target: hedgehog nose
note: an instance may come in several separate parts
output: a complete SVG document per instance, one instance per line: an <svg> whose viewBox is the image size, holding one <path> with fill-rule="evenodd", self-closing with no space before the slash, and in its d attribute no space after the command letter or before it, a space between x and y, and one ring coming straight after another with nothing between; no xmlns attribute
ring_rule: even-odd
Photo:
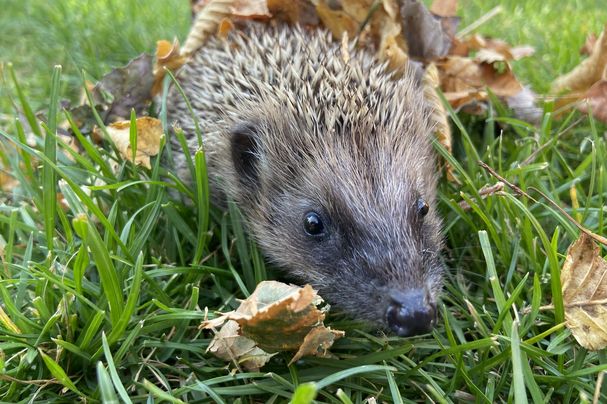
<svg viewBox="0 0 607 404"><path fill-rule="evenodd" d="M389 328L399 336L404 337L427 333L432 329L436 322L436 305L427 302L425 291L419 290L410 290L403 292L395 292L390 295L391 301L386 311L386 317Z"/></svg>

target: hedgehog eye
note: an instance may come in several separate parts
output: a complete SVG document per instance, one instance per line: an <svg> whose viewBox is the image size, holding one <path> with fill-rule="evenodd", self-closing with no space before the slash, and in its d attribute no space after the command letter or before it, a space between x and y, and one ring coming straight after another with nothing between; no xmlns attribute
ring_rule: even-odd
<svg viewBox="0 0 607 404"><path fill-rule="evenodd" d="M320 235L324 233L324 226L319 214L313 211L305 214L303 224L304 229L307 234L311 236L316 236Z"/></svg>
<svg viewBox="0 0 607 404"><path fill-rule="evenodd" d="M417 199L416 203L416 207L419 215L423 217L427 214L429 210L429 206L427 202L422 198L421 197Z"/></svg>

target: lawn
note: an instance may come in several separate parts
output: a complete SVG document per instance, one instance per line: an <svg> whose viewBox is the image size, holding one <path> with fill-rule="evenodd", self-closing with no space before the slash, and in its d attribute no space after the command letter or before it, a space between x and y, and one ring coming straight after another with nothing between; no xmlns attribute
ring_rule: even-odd
<svg viewBox="0 0 607 404"><path fill-rule="evenodd" d="M306 386L317 390L317 401L341 403L372 401L395 402L578 402L607 401L607 387L598 383L607 367L605 351L592 352L580 347L564 325L559 274L568 247L580 232L561 213L548 205L519 196L509 190L482 200L477 197L479 188L497 181L476 162L482 160L521 189L537 188L595 233L606 234L607 151L604 125L576 112L555 117L549 104L538 128L516 120L500 105L495 105L484 118L453 114L455 171L463 184L440 183L440 209L444 218L445 256L449 271L440 310L441 322L431 335L406 339L383 335L338 315L329 316L328 324L347 333L332 347L337 359L306 358L288 367L290 353L280 353L260 372L233 371L233 367L205 352L212 335L199 329L202 318L234 308L262 280L279 276L265 263L255 245L246 239L237 212L210 211L209 237L200 237L198 224L208 212L177 201L162 180L166 175L157 158L149 171L118 159L111 148L95 146L88 135L78 137L87 152L77 154L52 135L66 116L56 108L61 99L77 101L82 89L82 73L91 82L142 52L152 52L157 39L184 38L190 23L189 2L160 0L80 1L7 0L2 5L0 47L1 74L0 101L0 139L4 145L1 164L20 185L2 193L0 209L0 401L9 402L118 402L284 402L297 390L304 397ZM604 0L559 1L555 0L503 1L469 0L460 4L461 27L466 27L499 3L504 10L477 30L517 44L533 44L536 54L513 65L520 79L542 94L555 78L580 62L579 50L589 32L599 33L607 19ZM32 111L46 110L42 125L37 125ZM468 211L460 207L462 199L472 206Z"/></svg>

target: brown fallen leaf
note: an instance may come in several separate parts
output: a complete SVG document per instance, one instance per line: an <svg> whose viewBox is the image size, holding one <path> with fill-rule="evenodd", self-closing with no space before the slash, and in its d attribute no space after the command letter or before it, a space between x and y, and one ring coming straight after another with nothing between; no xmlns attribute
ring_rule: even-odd
<svg viewBox="0 0 607 404"><path fill-rule="evenodd" d="M217 31L217 27L224 18L232 15L233 7L235 0L211 0L203 6L196 15L185 42L181 50L181 54L187 57L200 48L210 36L214 35Z"/></svg>
<svg viewBox="0 0 607 404"><path fill-rule="evenodd" d="M595 33L590 33L587 37L585 42L584 44L580 50L580 54L583 55L589 56L594 48L597 41L597 37Z"/></svg>
<svg viewBox="0 0 607 404"><path fill-rule="evenodd" d="M427 61L447 55L451 46L451 38L444 32L440 22L434 18L424 4L416 0L405 0L401 6L401 13L403 24L403 30L407 45L410 57Z"/></svg>
<svg viewBox="0 0 607 404"><path fill-rule="evenodd" d="M319 24L320 20L315 10L315 6L312 1L304 0L291 0L287 1L281 0L267 0L267 5L273 19L276 19L280 21L285 21L291 24L299 23L304 26L315 26Z"/></svg>
<svg viewBox="0 0 607 404"><path fill-rule="evenodd" d="M475 51L474 58L479 61L491 63L498 61L509 61L518 60L524 57L530 56L535 52L534 48L528 45L524 45L513 47L504 41L499 39L491 38L486 38L479 34L474 34L461 38L456 38L450 54L460 56L471 56Z"/></svg>
<svg viewBox="0 0 607 404"><path fill-rule="evenodd" d="M385 0L375 3L369 0L365 0L334 2L327 0L318 0L316 4L316 11L324 26L330 30L336 40L341 40L345 34L350 38L357 38L360 45L368 40L376 47L378 60L387 62L388 68L397 73L395 77L401 76L408 64L407 45L402 33L402 28L400 14L397 2L393 0Z"/></svg>
<svg viewBox="0 0 607 404"><path fill-rule="evenodd" d="M576 92L585 91L590 88L593 84L600 80L603 72L607 63L607 25L606 25L596 42L589 57L584 60L571 71L555 79L551 87L551 93L556 94L563 92Z"/></svg>
<svg viewBox="0 0 607 404"><path fill-rule="evenodd" d="M477 115L483 113L486 109L485 107L481 107L480 102L486 100L489 94L485 91L464 90L466 91L445 92L444 95L447 100L454 110L458 110L465 106L468 107L467 111L472 114Z"/></svg>
<svg viewBox="0 0 607 404"><path fill-rule="evenodd" d="M219 38L226 39L228 36L229 32L231 32L235 27L234 23L228 18L226 17L221 20L217 29L217 33L216 34Z"/></svg>
<svg viewBox="0 0 607 404"><path fill-rule="evenodd" d="M457 0L434 0L430 7L430 12L435 15L443 17L453 17L457 15L456 10L457 12Z"/></svg>
<svg viewBox="0 0 607 404"><path fill-rule="evenodd" d="M573 335L580 345L589 350L599 350L607 347L607 262L599 255L600 249L588 235L582 233L579 239L570 246L561 273L561 279L563 298L565 309L566 326L570 329Z"/></svg>
<svg viewBox="0 0 607 404"><path fill-rule="evenodd" d="M458 56L449 56L437 62L437 66L441 73L441 87L445 93L449 92L453 93L466 92L474 93L487 87L498 96L503 97L508 97L513 96L520 92L523 88L514 75L507 63L502 64L503 69L499 70L494 64L479 62L469 58Z"/></svg>
<svg viewBox="0 0 607 404"><path fill-rule="evenodd" d="M110 124L107 128L107 132L119 151L123 158L129 160L138 165L142 165L151 170L150 157L158 154L160 146L160 139L163 134L163 128L159 119L148 117L136 118L137 136L137 145L136 154L133 161L132 148L130 141L130 121L121 121ZM101 132L96 127L95 132Z"/></svg>
<svg viewBox="0 0 607 404"><path fill-rule="evenodd" d="M349 38L355 38L359 27L360 22L340 7L336 9L329 6L325 0L319 0L316 4L316 12L324 27L330 31L335 39L340 39L345 31Z"/></svg>
<svg viewBox="0 0 607 404"><path fill-rule="evenodd" d="M401 32L402 28L399 19L398 11L394 10L394 7L388 6L389 13L386 9L377 11L374 16L378 22L376 23L381 27L379 32L380 39L378 53L378 59L381 61L387 61L388 69L395 72L397 77L403 74L408 66L409 58L407 51L407 44L404 39Z"/></svg>
<svg viewBox="0 0 607 404"><path fill-rule="evenodd" d="M260 18L264 19L270 17L267 2L267 0L232 0L231 15L238 18ZM214 1L212 0L190 0L192 15L195 16L211 3Z"/></svg>
<svg viewBox="0 0 607 404"><path fill-rule="evenodd" d="M607 124L607 79L602 79L596 83L588 90L584 96L584 100L577 107L580 111L586 113L590 111L595 118Z"/></svg>
<svg viewBox="0 0 607 404"><path fill-rule="evenodd" d="M322 300L308 284L302 288L273 281L264 281L259 284L253 294L248 298L244 300L236 311L227 313L217 318L203 322L201 327L208 329L220 327L232 322L236 323L239 328L238 335L246 339L234 341L233 324L225 334L217 333L212 343L213 347L230 347L230 355L236 350L250 352L253 348L248 341L254 341L254 345L264 352L275 352L287 350L297 351L295 358L299 358L304 355L315 355L324 356L329 355L328 348L332 345L334 340L344 335L342 331L332 330L323 325L325 313L316 307ZM228 342L215 341L224 337L230 335ZM221 354L225 359L226 349L221 348ZM255 351L257 356L264 357L262 353ZM241 356L235 356L233 360L240 360Z"/></svg>
<svg viewBox="0 0 607 404"><path fill-rule="evenodd" d="M155 64L153 68L154 82L151 92L152 96L158 94L162 88L162 84L166 69L173 71L177 71L185 62L186 58L181 54L180 49L179 41L175 38L173 42L174 43L164 40L157 41Z"/></svg>
<svg viewBox="0 0 607 404"><path fill-rule="evenodd" d="M288 365L290 365L296 362L304 356L309 356L330 357L331 355L329 349L336 340L344 336L344 331L331 330L323 325L313 328L304 338L304 339L296 353L290 361Z"/></svg>
<svg viewBox="0 0 607 404"><path fill-rule="evenodd" d="M212 0L208 1L202 1L192 2L192 9L195 16L192 26L181 51L181 55L186 57L189 56L201 47L209 37L221 32L225 33L227 26L225 20L226 18L247 19L257 18L267 19L271 17L266 0Z"/></svg>
<svg viewBox="0 0 607 404"><path fill-rule="evenodd" d="M254 341L239 334L240 327L236 321L228 320L221 328L210 343L207 352L210 352L219 358L228 361L232 361L241 365L248 371L257 371L268 362L271 357L275 355L267 353L257 346Z"/></svg>
<svg viewBox="0 0 607 404"><path fill-rule="evenodd" d="M435 131L437 139L450 154L452 153L452 137L448 119L448 115L446 110L443 105L442 101L437 93L440 83L439 72L435 65L432 63L427 67L422 80L423 85L424 97L432 108L431 122L435 123ZM453 174L453 168L446 162L446 175L449 181L455 181Z"/></svg>
<svg viewBox="0 0 607 404"><path fill-rule="evenodd" d="M154 81L154 77L152 73L153 62L151 56L146 54L142 54L129 62L126 66L114 69L100 80L95 86L92 93L95 104L103 110L102 116L105 124L111 122L129 117L132 109L134 109L138 115L148 108L151 101L151 92Z"/></svg>
<svg viewBox="0 0 607 404"><path fill-rule="evenodd" d="M247 19L254 18L267 18L271 17L267 4L267 0L235 0L232 9L232 14L234 17Z"/></svg>

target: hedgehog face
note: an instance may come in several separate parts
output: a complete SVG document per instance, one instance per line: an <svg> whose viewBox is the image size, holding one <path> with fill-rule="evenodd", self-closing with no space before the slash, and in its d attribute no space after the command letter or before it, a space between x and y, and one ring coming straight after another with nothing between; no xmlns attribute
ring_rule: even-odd
<svg viewBox="0 0 607 404"><path fill-rule="evenodd" d="M268 258L304 283L313 284L327 301L360 319L369 320L403 336L426 331L434 320L435 306L440 289L442 268L438 252L441 247L440 226L435 207L436 169L430 143L429 112L424 105L424 98L412 71L397 79L365 49L333 42L329 32L288 26L251 25L243 31L233 30L228 42L212 37L179 72L179 81L201 123L213 198L221 202L226 195L238 204L253 236ZM176 119L189 138L191 151L197 150L196 124L178 91L173 91L167 104L170 119ZM180 158L176 163L181 176L187 176L186 158ZM182 150L176 137L172 137L174 148Z"/></svg>
<svg viewBox="0 0 607 404"><path fill-rule="evenodd" d="M235 174L241 185L234 196L247 219L250 230L268 258L301 282L312 284L328 302L357 318L372 322L403 336L428 332L436 321L436 305L442 282L440 223L435 210L435 171L429 143L417 140L416 145L406 145L400 129L382 127L366 121L355 121L350 117L340 116L330 127L308 126L302 121L294 128L284 123L298 120L277 118L236 124L231 131L230 142Z"/></svg>

